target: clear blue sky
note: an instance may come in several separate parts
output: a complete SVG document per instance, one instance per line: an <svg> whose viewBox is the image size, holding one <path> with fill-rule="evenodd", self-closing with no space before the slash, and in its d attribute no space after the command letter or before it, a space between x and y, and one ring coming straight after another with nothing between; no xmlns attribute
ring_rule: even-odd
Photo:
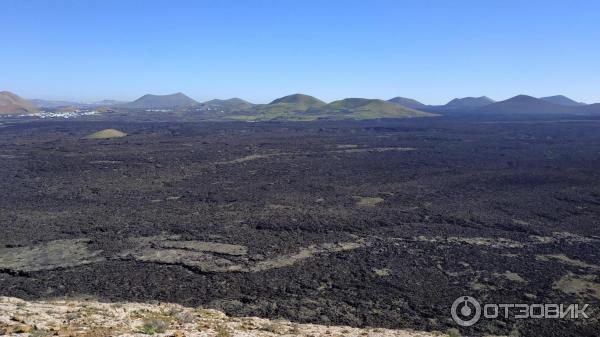
<svg viewBox="0 0 600 337"><path fill-rule="evenodd" d="M433 104L444 103L454 97L487 95L497 100L523 93L536 96L562 94L587 102L600 102L600 1L509 1L503 0L457 1L381 1L375 0L353 1L261 0L157 1L108 0L54 1L0 0L0 90L9 90L27 98L90 100L107 98L129 100L147 93L163 94L181 91L198 100L239 97L256 102L266 102L283 95L298 92L312 94L327 101L347 97L367 97L386 98L401 95Z"/></svg>

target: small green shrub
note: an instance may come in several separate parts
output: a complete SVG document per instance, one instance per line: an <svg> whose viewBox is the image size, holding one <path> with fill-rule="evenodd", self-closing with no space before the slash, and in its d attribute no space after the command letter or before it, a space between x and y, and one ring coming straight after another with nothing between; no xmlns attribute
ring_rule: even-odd
<svg viewBox="0 0 600 337"><path fill-rule="evenodd" d="M145 321L141 328L141 332L142 332L149 335L153 335L157 333L162 333L166 331L168 327L169 326L167 322L157 319L153 319Z"/></svg>

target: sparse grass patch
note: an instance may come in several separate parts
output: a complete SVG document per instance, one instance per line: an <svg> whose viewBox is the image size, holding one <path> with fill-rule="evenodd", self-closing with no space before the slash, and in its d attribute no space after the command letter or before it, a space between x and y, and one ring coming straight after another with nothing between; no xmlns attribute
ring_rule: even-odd
<svg viewBox="0 0 600 337"><path fill-rule="evenodd" d="M446 330L446 334L450 337L461 337L460 331L458 329L454 328L448 328L450 329Z"/></svg>
<svg viewBox="0 0 600 337"><path fill-rule="evenodd" d="M141 328L141 332L149 335L153 335L157 333L162 333L166 331L168 329L169 325L168 323L162 320L156 319L152 319L145 321Z"/></svg>
<svg viewBox="0 0 600 337"><path fill-rule="evenodd" d="M596 299L600 299L600 284L596 282L596 275L591 274L587 275L576 275L569 273L553 284L553 288L561 291L566 294L574 295L580 298L591 297Z"/></svg>
<svg viewBox="0 0 600 337"><path fill-rule="evenodd" d="M509 337L520 337L521 335L518 329L514 328L516 329L514 329L510 332Z"/></svg>

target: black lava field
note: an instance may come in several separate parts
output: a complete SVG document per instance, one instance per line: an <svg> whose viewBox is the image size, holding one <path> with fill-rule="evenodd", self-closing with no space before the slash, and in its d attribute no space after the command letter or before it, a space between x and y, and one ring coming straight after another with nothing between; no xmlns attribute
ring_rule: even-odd
<svg viewBox="0 0 600 337"><path fill-rule="evenodd" d="M0 129L0 295L31 299L70 296L90 296L106 300L164 301L221 309L232 315L252 315L304 322L444 331L457 326L449 316L453 300L467 294L482 303L589 303L588 320L485 319L462 331L471 335L518 333L522 336L597 336L600 325L600 120L575 120L497 121L424 118L400 120L331 122L209 123L76 121L1 122ZM83 139L87 134L112 127L127 133L127 137L103 140Z"/></svg>

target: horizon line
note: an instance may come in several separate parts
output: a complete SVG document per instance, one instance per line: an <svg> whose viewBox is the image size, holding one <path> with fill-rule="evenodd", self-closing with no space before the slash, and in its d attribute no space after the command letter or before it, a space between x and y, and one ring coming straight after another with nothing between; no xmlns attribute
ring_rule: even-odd
<svg viewBox="0 0 600 337"><path fill-rule="evenodd" d="M240 99L252 104L268 104L275 100L280 98L298 94L310 96L319 99L326 103L330 103L340 100L352 98L371 99L376 99L386 101L399 97L408 99L412 99L427 106L436 106L445 105L456 99L475 98L488 98L496 102L500 102L519 96L527 96L539 99L551 97L562 96L572 100L576 102L588 105L592 104L596 104L599 102L590 103L574 99L564 94L558 94L543 96L536 96L528 94L519 94L503 99L498 100L493 98L488 95L454 97L447 100L446 103L440 104L431 104L411 97L403 96L396 96L386 99L385 98L352 96L330 100L321 99L317 96L299 92L297 92L274 98L267 102L261 103L256 103L250 100L236 96L224 98L212 98L199 100L181 91L171 93L163 94L146 93L133 99L121 99L107 98L92 100L75 100L59 98L24 98L27 100L62 101L71 103L86 104L94 103L106 100L110 100L119 101L125 103L133 102L138 99L146 95L161 96L167 96L181 94L199 103L205 103L212 100L217 100ZM10 92L22 97L21 95L8 90L1 90L3 91Z"/></svg>

